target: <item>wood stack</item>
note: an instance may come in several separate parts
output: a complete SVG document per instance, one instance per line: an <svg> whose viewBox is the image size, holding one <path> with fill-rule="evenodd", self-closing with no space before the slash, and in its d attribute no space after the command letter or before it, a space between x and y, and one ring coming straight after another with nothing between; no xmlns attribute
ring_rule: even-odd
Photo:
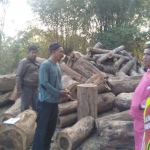
<svg viewBox="0 0 150 150"><path fill-rule="evenodd" d="M111 149L116 150L118 146L122 149L123 146L130 149L133 147L133 120L129 115L128 111L130 107L133 94L136 87L141 79L144 72L140 63L138 59L132 56L126 51L124 46L121 46L112 50L101 49L102 45L101 43L97 43L94 47L88 47L86 56L80 53L81 52L74 51L68 56L60 63L60 67L62 72L62 84L65 89L71 92L70 97L62 99L62 100L58 107L59 111L57 125L60 128L66 128L62 132L58 133L57 138L57 142L60 148L70 150L74 149L84 140L88 137L93 130L94 126L94 119L96 123L97 135L100 136L103 142L100 143L104 149ZM2 125L3 126L2 122L7 119L11 117L16 117L20 112L18 111L19 105L19 101L16 96L15 81L15 74L11 74L13 75L0 76L0 93L3 93L0 96L0 106L6 105L8 101L12 100L14 101L14 105L0 116L0 129ZM82 90L82 89L78 91L78 97L77 94L77 87L82 85L82 88L87 85L92 84L97 85L97 95L91 90L87 93L88 89ZM106 112L114 110L114 109L118 109L115 115L108 115L100 119L98 118ZM91 109L93 113L93 117L87 117L83 118L85 113L91 115ZM87 97L84 95L88 93L92 93ZM125 146L127 142L130 142L129 146ZM44 59L39 59L41 64ZM91 100L93 97L93 102L91 106ZM82 116L77 120L78 116ZM0 132L0 137L3 135ZM79 135L81 131L82 135ZM83 114L83 109L85 111ZM87 129L85 133L85 128ZM112 147L108 146L111 145Z"/></svg>

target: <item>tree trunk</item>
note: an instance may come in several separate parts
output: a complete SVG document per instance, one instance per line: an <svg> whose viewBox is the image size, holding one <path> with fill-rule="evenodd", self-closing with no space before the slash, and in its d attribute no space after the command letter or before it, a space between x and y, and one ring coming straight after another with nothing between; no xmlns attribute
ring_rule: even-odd
<svg viewBox="0 0 150 150"><path fill-rule="evenodd" d="M129 76L125 77L127 76L118 77L114 77L108 78L108 81L110 85L111 89L112 92L116 95L117 95L124 92L125 93L134 92L135 89L139 83L142 77L141 75L137 76Z"/></svg>
<svg viewBox="0 0 150 150"><path fill-rule="evenodd" d="M128 72L129 77L130 76L135 76L139 75L137 72L132 69Z"/></svg>
<svg viewBox="0 0 150 150"><path fill-rule="evenodd" d="M71 93L70 99L73 100L75 100L77 97L77 85L80 84L80 83L74 80L69 76L65 75L63 75L61 80L62 82L62 87L65 89L70 91Z"/></svg>
<svg viewBox="0 0 150 150"><path fill-rule="evenodd" d="M131 60L126 56L125 56L117 54L113 54L112 57L115 58L124 58L126 61Z"/></svg>
<svg viewBox="0 0 150 150"><path fill-rule="evenodd" d="M101 148L105 150L112 149L110 150L115 150L120 149L120 150L124 148L133 150L134 148L134 142L133 125L133 121L122 121L118 120L116 121L112 121L104 120L106 121L101 121L101 122L98 127L98 132L101 139L100 144L101 144Z"/></svg>
<svg viewBox="0 0 150 150"><path fill-rule="evenodd" d="M102 47L102 45L99 41L97 44L95 44L93 48L98 48Z"/></svg>
<svg viewBox="0 0 150 150"><path fill-rule="evenodd" d="M131 60L134 58L125 50L121 51L123 52L123 56L124 55L128 57L129 57L130 61Z"/></svg>
<svg viewBox="0 0 150 150"><path fill-rule="evenodd" d="M129 72L134 65L134 64L133 60L131 60L125 64L120 70L120 72L124 72L126 74Z"/></svg>
<svg viewBox="0 0 150 150"><path fill-rule="evenodd" d="M56 138L57 144L58 144L60 149L63 150L73 150L84 140L90 135L94 128L94 119L90 116L82 118L80 121L79 121L73 126L65 129L63 130L59 133L58 134Z"/></svg>
<svg viewBox="0 0 150 150"><path fill-rule="evenodd" d="M131 103L133 97L133 93L122 93L118 95L117 96L117 100L116 98L114 105L115 103L115 106L119 109L117 110L122 111L129 110L130 109Z"/></svg>
<svg viewBox="0 0 150 150"><path fill-rule="evenodd" d="M99 93L106 91L110 91L111 90L108 84L107 83L106 79L102 78L104 77L100 75L102 74L95 74L92 76L85 82L86 84L91 83L97 85L98 90L98 94Z"/></svg>
<svg viewBox="0 0 150 150"><path fill-rule="evenodd" d="M9 102L9 98L11 94L11 92L8 92L8 93L1 95L0 96L0 106L4 106L5 105Z"/></svg>
<svg viewBox="0 0 150 150"><path fill-rule="evenodd" d="M133 69L136 73L137 71L137 67L138 59L135 55L135 57L133 57L134 64Z"/></svg>
<svg viewBox="0 0 150 150"><path fill-rule="evenodd" d="M142 74L142 76L145 72L143 68L142 67L138 67L138 73Z"/></svg>
<svg viewBox="0 0 150 150"><path fill-rule="evenodd" d="M98 109L98 113L100 113L113 109L115 107L114 104L114 103L116 99L116 97L113 93L110 92L106 93L98 94L98 106L97 104Z"/></svg>
<svg viewBox="0 0 150 150"><path fill-rule="evenodd" d="M58 116L57 122L57 126L61 128L64 128L72 125L76 123L77 121L77 113L71 113L73 114L69 114L64 116Z"/></svg>
<svg viewBox="0 0 150 150"><path fill-rule="evenodd" d="M114 63L114 67L115 69L119 69L119 67L127 60L123 57L121 57L118 61Z"/></svg>
<svg viewBox="0 0 150 150"><path fill-rule="evenodd" d="M46 58L36 57L36 59L41 66L42 62L43 62L47 59L44 59Z"/></svg>
<svg viewBox="0 0 150 150"><path fill-rule="evenodd" d="M62 103L58 105L58 109L59 111L58 115L60 116L68 114L73 113L77 111L77 101L72 101L70 102Z"/></svg>
<svg viewBox="0 0 150 150"><path fill-rule="evenodd" d="M15 117L20 113L22 113L20 111L21 99L19 99L21 98L17 99L15 103L13 104L15 105L13 105L3 113L0 117L0 126L3 122L3 121L7 120L7 119Z"/></svg>
<svg viewBox="0 0 150 150"><path fill-rule="evenodd" d="M73 70L63 63L61 63L60 66L61 70L63 75L67 75L71 77L72 79L77 81L81 83L83 83L88 79L86 78L75 71Z"/></svg>
<svg viewBox="0 0 150 150"><path fill-rule="evenodd" d="M11 74L7 75L0 75L0 92L5 92L12 91L15 85L15 80L16 74Z"/></svg>
<svg viewBox="0 0 150 150"><path fill-rule="evenodd" d="M97 85L91 84L81 84L77 86L77 93L78 105L77 109L78 119L79 120L84 117L87 116L92 116L93 118L97 118L97 98L98 94Z"/></svg>
<svg viewBox="0 0 150 150"><path fill-rule="evenodd" d="M88 79L90 77L94 74L98 73L103 75L105 78L106 74L100 71L93 65L87 60L86 61L83 57L77 58L72 57L70 61L71 63L68 64L69 66L70 67L77 72L83 76Z"/></svg>
<svg viewBox="0 0 150 150"><path fill-rule="evenodd" d="M10 125L4 124L0 126L0 145L3 150L10 150L8 149L17 150L27 150L31 143L33 139L34 134L36 126L36 121L35 123L36 117L36 112L35 112L31 110L26 110L17 116L16 118L21 118L16 124L12 125Z"/></svg>

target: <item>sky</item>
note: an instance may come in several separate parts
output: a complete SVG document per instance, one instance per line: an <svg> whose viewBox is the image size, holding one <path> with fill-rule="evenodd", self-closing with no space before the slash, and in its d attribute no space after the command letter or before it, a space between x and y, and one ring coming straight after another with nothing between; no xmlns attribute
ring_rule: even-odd
<svg viewBox="0 0 150 150"><path fill-rule="evenodd" d="M22 30L26 28L27 26L27 22L32 21L33 21L34 18L35 20L34 14L33 14L31 9L29 5L27 4L27 0L10 0L10 3L7 9L6 8L6 13L4 29L3 32L8 36L12 36L12 37L16 35L19 30ZM0 18L1 18L3 14L3 10L1 5L0 7Z"/></svg>

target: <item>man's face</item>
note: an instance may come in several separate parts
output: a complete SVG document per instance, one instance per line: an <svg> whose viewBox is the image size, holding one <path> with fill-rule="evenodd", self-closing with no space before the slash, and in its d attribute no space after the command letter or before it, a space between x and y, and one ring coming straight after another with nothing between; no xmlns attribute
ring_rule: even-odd
<svg viewBox="0 0 150 150"><path fill-rule="evenodd" d="M35 61L35 60L37 56L37 50L30 50L32 51L28 52L28 57L31 61Z"/></svg>
<svg viewBox="0 0 150 150"><path fill-rule="evenodd" d="M143 64L145 68L150 68L150 49L149 48L144 50L143 60Z"/></svg>
<svg viewBox="0 0 150 150"><path fill-rule="evenodd" d="M56 60L59 61L64 57L64 51L62 47L59 47L58 49L53 52L53 54Z"/></svg>

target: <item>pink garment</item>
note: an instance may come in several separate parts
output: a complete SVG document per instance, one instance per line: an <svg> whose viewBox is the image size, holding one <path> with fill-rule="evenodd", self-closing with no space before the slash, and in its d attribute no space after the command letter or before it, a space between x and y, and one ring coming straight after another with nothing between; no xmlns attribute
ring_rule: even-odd
<svg viewBox="0 0 150 150"><path fill-rule="evenodd" d="M141 150L142 143L144 132L144 126L143 113L144 111L139 109L140 104L145 105L147 99L150 95L150 70L148 70L144 75L141 80L134 93L131 106L130 110L130 114L134 119L134 134L135 146L135 150Z"/></svg>
<svg viewBox="0 0 150 150"><path fill-rule="evenodd" d="M145 105L146 100L148 97L149 95L150 97L150 70L148 70L144 75L141 80L134 93L131 106L130 111L130 115L137 119L142 120L143 120L143 110L141 110L139 109L139 105Z"/></svg>
<svg viewBox="0 0 150 150"><path fill-rule="evenodd" d="M144 122L139 121L138 119L134 119L134 136L135 146L135 150L141 150L142 146L143 137L144 133Z"/></svg>

